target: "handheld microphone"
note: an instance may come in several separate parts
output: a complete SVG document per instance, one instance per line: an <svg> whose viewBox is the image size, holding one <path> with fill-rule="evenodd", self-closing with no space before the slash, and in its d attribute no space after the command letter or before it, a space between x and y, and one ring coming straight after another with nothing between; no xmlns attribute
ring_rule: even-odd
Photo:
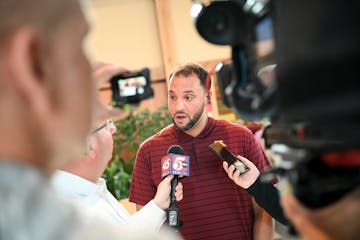
<svg viewBox="0 0 360 240"><path fill-rule="evenodd" d="M190 157L185 155L182 147L178 145L173 145L168 148L167 155L162 158L162 165L161 172L163 178L173 173L174 177L171 182L171 189L170 196L171 202L169 207L166 212L166 220L169 226L174 227L172 228L178 229L181 227L180 214L175 195L175 188L178 183L178 176L189 176L189 169Z"/></svg>

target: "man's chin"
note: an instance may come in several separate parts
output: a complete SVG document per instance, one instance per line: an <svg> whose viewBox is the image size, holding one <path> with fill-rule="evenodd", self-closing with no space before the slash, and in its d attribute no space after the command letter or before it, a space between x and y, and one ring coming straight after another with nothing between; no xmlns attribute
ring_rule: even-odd
<svg viewBox="0 0 360 240"><path fill-rule="evenodd" d="M174 124L175 128L178 130L182 130L183 131L185 129L186 125L179 125L175 123Z"/></svg>
<svg viewBox="0 0 360 240"><path fill-rule="evenodd" d="M179 130L183 131L187 131L190 130L193 126L192 124L190 127L190 124L180 125L181 126L174 124L176 129Z"/></svg>
<svg viewBox="0 0 360 240"><path fill-rule="evenodd" d="M179 122L172 120L172 121L174 125L177 130L186 131L192 128L194 124L192 124L192 121L188 119L187 119L184 121Z"/></svg>

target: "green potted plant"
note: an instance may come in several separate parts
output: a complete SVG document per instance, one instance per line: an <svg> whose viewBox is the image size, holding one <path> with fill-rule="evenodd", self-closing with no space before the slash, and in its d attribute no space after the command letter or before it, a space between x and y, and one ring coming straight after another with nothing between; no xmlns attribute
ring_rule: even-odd
<svg viewBox="0 0 360 240"><path fill-rule="evenodd" d="M139 112L131 111L128 117L119 121L115 122L118 131L114 135L114 146L113 157L103 175L106 180L107 186L110 192L118 199L128 198L129 190L136 153L140 144L149 137L155 134L161 129L171 123L171 119L167 112L167 107L166 105L151 113L148 109Z"/></svg>

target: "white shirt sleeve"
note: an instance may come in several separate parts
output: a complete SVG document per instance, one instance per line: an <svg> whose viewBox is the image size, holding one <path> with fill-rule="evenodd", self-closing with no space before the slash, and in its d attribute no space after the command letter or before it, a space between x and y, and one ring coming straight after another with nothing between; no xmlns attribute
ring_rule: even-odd
<svg viewBox="0 0 360 240"><path fill-rule="evenodd" d="M156 231L159 231L161 226L165 220L165 211L158 207L154 200L152 200L146 204L143 208L131 216L129 223L130 224L136 224L137 228L144 229L144 230L148 229L152 229Z"/></svg>

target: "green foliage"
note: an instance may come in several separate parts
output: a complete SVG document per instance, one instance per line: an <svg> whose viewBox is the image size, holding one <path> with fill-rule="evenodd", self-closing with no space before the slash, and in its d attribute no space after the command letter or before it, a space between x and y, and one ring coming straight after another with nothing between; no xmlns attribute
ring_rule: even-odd
<svg viewBox="0 0 360 240"><path fill-rule="evenodd" d="M172 122L167 112L167 106L165 105L155 112L151 112L147 109L140 112L131 111L128 117L119 121L115 122L118 131L114 135L114 146L113 157L103 175L106 180L109 191L118 199L128 198L129 190L136 153L140 144L149 137L153 135Z"/></svg>
<svg viewBox="0 0 360 240"><path fill-rule="evenodd" d="M129 192L129 188L131 179L131 173L126 171L124 167L124 165L131 165L125 163L121 160L120 159L118 155L117 155L115 156L114 156L111 162L105 171L104 174L107 184L107 186L111 193L118 199L128 198L127 197Z"/></svg>

